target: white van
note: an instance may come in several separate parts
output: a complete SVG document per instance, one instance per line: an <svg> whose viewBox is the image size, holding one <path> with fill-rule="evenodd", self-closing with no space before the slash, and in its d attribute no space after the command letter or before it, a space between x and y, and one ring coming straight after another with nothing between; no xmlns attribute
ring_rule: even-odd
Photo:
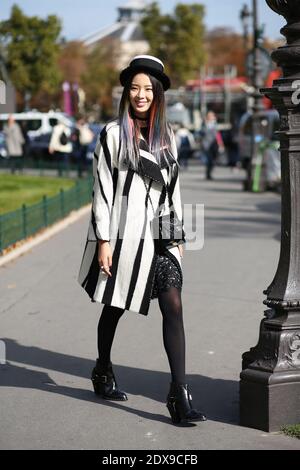
<svg viewBox="0 0 300 470"><path fill-rule="evenodd" d="M33 110L28 112L18 113L12 113L15 119L27 133L30 140L33 140L38 137L42 135L52 133L53 128L57 123L59 121L65 123L69 127L73 127L73 119L61 112L57 111L51 111L44 113L37 111ZM0 114L0 131L2 131L5 123L8 121L9 114Z"/></svg>
<svg viewBox="0 0 300 470"><path fill-rule="evenodd" d="M11 113L15 120L21 127L24 134L27 138L27 146L26 144L27 151L31 156L36 157L34 156L41 157L48 156L48 148L53 128L58 122L63 122L67 127L74 128L74 120L69 116L59 111L50 111L45 113L34 110L21 113ZM0 136L4 126L8 120L9 114L0 114ZM5 147L5 142L1 142L0 138L0 157L6 157L7 153Z"/></svg>

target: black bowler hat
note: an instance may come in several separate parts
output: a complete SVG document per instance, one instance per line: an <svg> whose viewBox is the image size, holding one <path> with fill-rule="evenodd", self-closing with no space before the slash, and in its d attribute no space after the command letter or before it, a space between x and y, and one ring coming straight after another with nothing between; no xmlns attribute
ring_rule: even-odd
<svg viewBox="0 0 300 470"><path fill-rule="evenodd" d="M123 70L120 75L120 81L123 87L126 83L126 82L138 73L143 72L148 73L158 79L162 84L165 91L170 88L171 85L169 77L164 73L164 65L162 61L157 58L153 56L147 55L138 55L133 58L128 67Z"/></svg>

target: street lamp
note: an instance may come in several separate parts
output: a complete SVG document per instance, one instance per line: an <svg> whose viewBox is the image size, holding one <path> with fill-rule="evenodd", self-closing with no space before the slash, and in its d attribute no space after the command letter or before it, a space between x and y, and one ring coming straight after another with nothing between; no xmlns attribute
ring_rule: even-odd
<svg viewBox="0 0 300 470"><path fill-rule="evenodd" d="M280 31L287 39L287 45L280 47L272 53L272 59L283 69L283 78L274 81L272 88L262 90L265 95L272 100L274 107L280 112L280 127L279 134L281 147L282 193L281 251L278 267L273 281L264 293L268 296L264 303L269 308L265 312L265 317L261 322L258 344L243 355L243 362L240 385L240 420L243 425L267 431L277 431L283 425L300 423L300 157L300 19L300 0L266 0L269 7L286 18L288 24Z"/></svg>
<svg viewBox="0 0 300 470"><path fill-rule="evenodd" d="M264 129L262 128L260 116L261 112L264 108L261 94L260 94L259 89L264 85L264 80L262 72L261 53L261 48L260 44L261 40L261 28L258 27L258 15L257 0L252 0L252 13L249 15L252 16L253 43L253 47L247 58L248 64L248 73L251 79L251 83L253 88L252 100L251 138L251 153L246 170L246 179L244 183L244 190L252 190L253 178L253 165L258 161L259 147L259 138L264 135ZM263 183L263 179L260 179L261 183Z"/></svg>
<svg viewBox="0 0 300 470"><path fill-rule="evenodd" d="M249 9L247 4L244 4L241 11L240 12L240 19L242 23L243 29L244 46L246 53L248 50L248 46L249 26L249 21L248 21L251 16L251 13Z"/></svg>
<svg viewBox="0 0 300 470"><path fill-rule="evenodd" d="M254 61L253 66L253 86L255 90L254 95L254 102L253 109L254 113L253 120L257 120L257 113L263 109L262 96L260 92L260 87L263 86L264 82L262 74L262 69L260 49L261 33L262 29L258 27L258 17L257 0L252 0L253 4L252 18L253 20L253 57Z"/></svg>

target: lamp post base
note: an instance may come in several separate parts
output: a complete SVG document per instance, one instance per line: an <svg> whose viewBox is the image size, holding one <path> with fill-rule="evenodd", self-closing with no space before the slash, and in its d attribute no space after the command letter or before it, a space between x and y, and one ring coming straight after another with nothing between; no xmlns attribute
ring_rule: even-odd
<svg viewBox="0 0 300 470"><path fill-rule="evenodd" d="M278 431L283 425L300 423L300 373L291 375L287 372L271 373L255 370L247 369L241 373L240 390L240 425L270 432Z"/></svg>
<svg viewBox="0 0 300 470"><path fill-rule="evenodd" d="M240 375L240 424L246 426L269 432L278 431L284 425L300 423L300 336L299 311L285 311L277 312L271 309L265 312L266 318L261 321L258 345L243 354L243 369Z"/></svg>

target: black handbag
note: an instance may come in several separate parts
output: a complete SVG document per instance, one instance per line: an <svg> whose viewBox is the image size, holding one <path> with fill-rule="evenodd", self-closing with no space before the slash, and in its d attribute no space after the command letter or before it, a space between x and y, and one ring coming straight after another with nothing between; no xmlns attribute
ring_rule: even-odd
<svg viewBox="0 0 300 470"><path fill-rule="evenodd" d="M62 131L62 132L59 139L60 143L60 144L64 146L65 145L69 142L69 139L65 132L66 131Z"/></svg>
<svg viewBox="0 0 300 470"><path fill-rule="evenodd" d="M178 217L175 208L171 209L173 206L171 197L167 187L168 200L169 199L170 214L164 215L156 215L152 201L150 195L149 190L143 177L143 179L147 193L153 210L154 216L150 223L152 236L153 236L155 247L156 252L161 252L165 251L168 247L176 246L181 243L184 239L184 234L182 221Z"/></svg>

